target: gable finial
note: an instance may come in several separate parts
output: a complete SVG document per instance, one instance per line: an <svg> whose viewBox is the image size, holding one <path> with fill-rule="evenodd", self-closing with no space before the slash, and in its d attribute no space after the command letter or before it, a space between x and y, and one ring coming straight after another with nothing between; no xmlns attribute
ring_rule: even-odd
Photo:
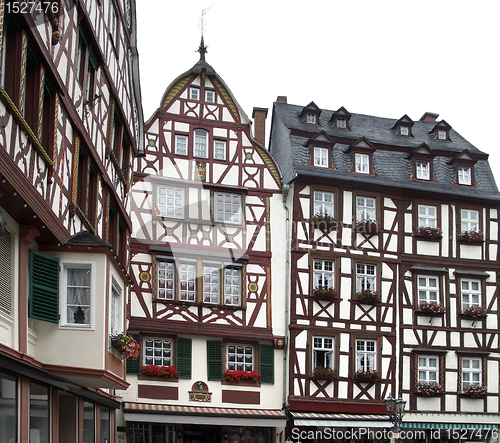
<svg viewBox="0 0 500 443"><path fill-rule="evenodd" d="M204 42L204 38L202 34L199 49L196 51L200 53L200 59L201 61L205 61L205 55L208 51L207 50L207 46L205 46Z"/></svg>

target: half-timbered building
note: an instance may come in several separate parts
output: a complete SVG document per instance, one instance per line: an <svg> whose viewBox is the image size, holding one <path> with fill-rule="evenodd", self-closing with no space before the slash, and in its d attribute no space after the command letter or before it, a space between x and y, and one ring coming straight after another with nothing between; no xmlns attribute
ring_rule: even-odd
<svg viewBox="0 0 500 443"><path fill-rule="evenodd" d="M279 97L273 108L270 149L283 175L283 191L289 213L290 298L288 403L291 424L286 435L300 436L299 430L360 428L379 430L390 428L383 400L390 394L408 401L402 430L425 430L421 437L448 440L457 439L457 432L475 432L483 441L496 426L499 418L498 283L499 275L498 224L500 196L485 154L466 140L444 120L436 121L437 115L427 113L417 122L405 115L398 120L351 113L343 107L334 111L321 109L313 102L306 106L288 105L286 97Z"/></svg>
<svg viewBox="0 0 500 443"><path fill-rule="evenodd" d="M133 285L129 331L141 344L140 360L128 362L128 381L132 384L123 394L123 412L131 443L146 442L150 435L161 435L162 442L267 442L282 441L285 422L283 388L284 306L283 291L284 247L272 248L273 239L280 237L279 227L271 225L271 217L282 218L281 183L275 163L263 146L263 134L258 142L251 134L251 123L224 81L205 60L206 49L202 38L199 61L170 84L163 95L159 108L145 125L145 154L136 160L132 190L132 212L134 231L131 245ZM254 119L262 123L268 114L266 109L254 108Z"/></svg>
<svg viewBox="0 0 500 443"><path fill-rule="evenodd" d="M110 336L126 330L126 303L130 281L128 244L132 227L128 201L133 159L141 148L143 129L135 35L135 1L60 0L41 2L0 1L0 408L0 442L116 441L115 410L121 406L113 393L128 386L123 357L110 344Z"/></svg>

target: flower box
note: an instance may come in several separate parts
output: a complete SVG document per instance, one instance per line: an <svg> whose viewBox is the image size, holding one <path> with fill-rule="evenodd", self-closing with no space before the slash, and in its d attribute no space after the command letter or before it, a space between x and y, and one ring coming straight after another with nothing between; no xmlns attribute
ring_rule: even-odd
<svg viewBox="0 0 500 443"><path fill-rule="evenodd" d="M262 375L256 371L231 370L226 370L223 375L225 380L231 382L238 382L247 380L255 382L258 382L258 380Z"/></svg>
<svg viewBox="0 0 500 443"><path fill-rule="evenodd" d="M373 305L378 303L381 301L380 294L376 291L372 291L367 289L362 291L361 291L356 294L357 298L357 299L360 303Z"/></svg>
<svg viewBox="0 0 500 443"><path fill-rule="evenodd" d="M370 235L378 233L380 230L380 225L374 220L361 220L363 221L358 221L356 224L356 230L358 233Z"/></svg>
<svg viewBox="0 0 500 443"><path fill-rule="evenodd" d="M470 383L467 388L463 390L463 395L472 398L481 398L486 396L487 392L487 388L486 386L473 383Z"/></svg>
<svg viewBox="0 0 500 443"><path fill-rule="evenodd" d="M467 230L469 231L464 231L458 234L458 240L469 242L474 242L479 243L484 241L484 235L481 231L471 230Z"/></svg>
<svg viewBox="0 0 500 443"><path fill-rule="evenodd" d="M174 366L160 366L152 364L142 366L141 373L145 376L158 377L173 378L177 377L180 373Z"/></svg>
<svg viewBox="0 0 500 443"><path fill-rule="evenodd" d="M140 346L136 340L132 336L128 335L121 333L123 334L116 334L110 336L110 341L111 345L127 359L136 360L139 356L139 352Z"/></svg>
<svg viewBox="0 0 500 443"><path fill-rule="evenodd" d="M486 309L480 306L475 306L475 305L463 309L461 313L464 316L474 319L482 318L486 317L487 313Z"/></svg>
<svg viewBox="0 0 500 443"><path fill-rule="evenodd" d="M315 214L311 220L313 224L315 229L319 229L328 232L337 229L337 220L328 214L323 214L319 213Z"/></svg>
<svg viewBox="0 0 500 443"><path fill-rule="evenodd" d="M354 374L353 378L359 382L364 383L373 383L379 380L380 376L378 372L376 371L358 371Z"/></svg>
<svg viewBox="0 0 500 443"><path fill-rule="evenodd" d="M420 302L418 306L418 311L431 314L441 314L445 312L445 309L443 304L442 303L432 302Z"/></svg>
<svg viewBox="0 0 500 443"><path fill-rule="evenodd" d="M316 286L312 291L311 297L316 299L319 300L331 301L332 300L338 299L338 295L336 290L334 288L323 286Z"/></svg>
<svg viewBox="0 0 500 443"><path fill-rule="evenodd" d="M314 370L312 375L314 379L319 380L332 381L337 379L338 378L338 374L336 370L330 368L326 368L322 366L317 366Z"/></svg>
<svg viewBox="0 0 500 443"><path fill-rule="evenodd" d="M440 228L431 227L425 226L419 226L417 232L417 236L433 240L441 239L442 237L442 232Z"/></svg>
<svg viewBox="0 0 500 443"><path fill-rule="evenodd" d="M439 395L443 393L443 389L442 385L437 382L432 381L430 382L418 382L416 386L416 393L422 396L429 397Z"/></svg>

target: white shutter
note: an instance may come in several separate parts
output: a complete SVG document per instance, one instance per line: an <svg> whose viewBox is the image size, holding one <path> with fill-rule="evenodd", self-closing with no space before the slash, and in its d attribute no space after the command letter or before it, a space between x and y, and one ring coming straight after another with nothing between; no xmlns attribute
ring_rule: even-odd
<svg viewBox="0 0 500 443"><path fill-rule="evenodd" d="M12 287L11 282L12 277L11 266L11 236L9 232L5 231L3 235L0 235L0 258L1 256L0 265L0 308L11 314L11 291Z"/></svg>

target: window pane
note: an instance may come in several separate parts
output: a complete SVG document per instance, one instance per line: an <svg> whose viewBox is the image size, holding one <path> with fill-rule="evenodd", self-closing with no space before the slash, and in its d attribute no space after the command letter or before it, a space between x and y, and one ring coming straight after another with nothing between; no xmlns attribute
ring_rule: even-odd
<svg viewBox="0 0 500 443"><path fill-rule="evenodd" d="M0 372L0 387L1 385L0 397L2 404L0 408L0 441L2 436L4 436L6 442L10 441L11 437L16 442L15 436L17 435L17 385L16 378L10 375Z"/></svg>
<svg viewBox="0 0 500 443"><path fill-rule="evenodd" d="M30 441L49 442L49 426L50 422L49 415L49 388L32 382L30 384L30 413L29 411L30 419Z"/></svg>
<svg viewBox="0 0 500 443"><path fill-rule="evenodd" d="M90 325L91 291L91 268L67 268L66 274L67 278L66 284L67 288L67 314L66 322L72 324L83 324Z"/></svg>

